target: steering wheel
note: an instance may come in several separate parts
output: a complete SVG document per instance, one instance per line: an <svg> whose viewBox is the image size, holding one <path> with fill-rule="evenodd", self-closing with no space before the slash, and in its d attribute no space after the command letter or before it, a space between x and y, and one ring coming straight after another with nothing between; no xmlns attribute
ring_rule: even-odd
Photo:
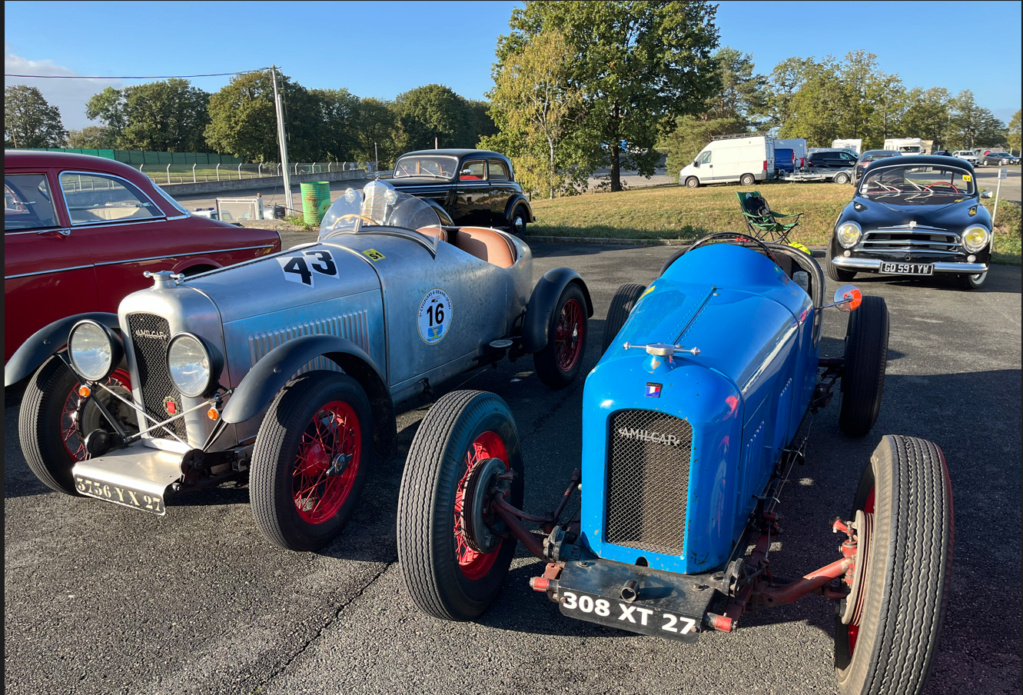
<svg viewBox="0 0 1023 695"><path fill-rule="evenodd" d="M941 182L936 182L925 187L924 190L930 190L934 187L939 186L944 187L946 186L951 188L956 193L960 193L959 189L957 189L952 183L943 181Z"/></svg>
<svg viewBox="0 0 1023 695"><path fill-rule="evenodd" d="M376 221L369 217L359 214L350 213L338 217L338 218L331 227L332 232L343 220L358 219L373 225L377 225Z"/></svg>

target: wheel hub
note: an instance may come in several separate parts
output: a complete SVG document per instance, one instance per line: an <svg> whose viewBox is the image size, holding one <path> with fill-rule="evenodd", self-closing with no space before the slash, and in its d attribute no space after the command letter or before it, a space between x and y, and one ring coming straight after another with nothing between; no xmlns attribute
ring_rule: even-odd
<svg viewBox="0 0 1023 695"><path fill-rule="evenodd" d="M331 466L326 472L326 476L332 476L341 475L344 473L353 457L353 455L351 454L340 453L335 457Z"/></svg>
<svg viewBox="0 0 1023 695"><path fill-rule="evenodd" d="M847 625L860 623L864 601L865 591L863 590L867 564L869 560L870 542L872 536L873 514L867 513L861 510L857 510L855 520L850 526L855 532L854 554L851 556L855 563L851 575L847 573L846 580L850 585L850 592L845 599L841 619L842 623Z"/></svg>
<svg viewBox="0 0 1023 695"><path fill-rule="evenodd" d="M493 494L499 494L498 476L508 471L502 459L492 458L480 461L470 470L466 478L463 490L461 513L461 526L466 544L475 551L484 554L491 552L501 543L501 537L494 533L488 521L492 522L494 515L490 504Z"/></svg>

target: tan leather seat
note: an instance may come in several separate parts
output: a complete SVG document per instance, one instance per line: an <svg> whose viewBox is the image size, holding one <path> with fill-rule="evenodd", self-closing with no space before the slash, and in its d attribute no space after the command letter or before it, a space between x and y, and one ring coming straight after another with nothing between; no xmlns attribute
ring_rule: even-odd
<svg viewBox="0 0 1023 695"><path fill-rule="evenodd" d="M492 229L473 227L460 227L456 237L455 245L462 250L484 261L498 266L507 268L514 265L516 258L514 247L502 234Z"/></svg>
<svg viewBox="0 0 1023 695"><path fill-rule="evenodd" d="M434 226L424 227L417 229L418 232L426 236L434 238L440 241L448 241L447 233L443 228Z"/></svg>

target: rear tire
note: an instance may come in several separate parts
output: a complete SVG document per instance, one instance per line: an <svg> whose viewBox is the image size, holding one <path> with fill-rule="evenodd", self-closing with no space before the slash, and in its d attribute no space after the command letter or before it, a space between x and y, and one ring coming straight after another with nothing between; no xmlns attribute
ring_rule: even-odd
<svg viewBox="0 0 1023 695"><path fill-rule="evenodd" d="M688 188L693 189L700 187L700 181L695 177L691 176L686 179L685 184Z"/></svg>
<svg viewBox="0 0 1023 695"><path fill-rule="evenodd" d="M631 313L636 303L646 290L646 286L638 284L623 284L616 291L611 301L606 317L602 344L601 355L606 353Z"/></svg>
<svg viewBox="0 0 1023 695"><path fill-rule="evenodd" d="M340 534L355 508L372 461L373 442L370 404L361 385L349 376L333 372L313 371L295 379L279 392L270 406L257 434L251 463L250 486L251 505L256 525L267 539L279 547L297 551L318 550Z"/></svg>
<svg viewBox="0 0 1023 695"><path fill-rule="evenodd" d="M864 297L861 306L850 314L845 341L845 363L841 382L842 400L839 422L840 427L845 434L856 437L866 435L874 425L878 416L883 393L889 337L889 318L885 300L879 297Z"/></svg>
<svg viewBox="0 0 1023 695"><path fill-rule="evenodd" d="M833 255L829 245L825 261L825 267L828 277L832 280L838 282L849 282L855 277L856 272L843 269L835 265L832 261Z"/></svg>
<svg viewBox="0 0 1023 695"><path fill-rule="evenodd" d="M587 305L582 290L575 282L568 284L562 292L557 303L548 328L548 343L544 349L534 354L534 365L537 375L544 384L553 389L564 388L573 382L579 373L585 353L587 334Z"/></svg>
<svg viewBox="0 0 1023 695"><path fill-rule="evenodd" d="M435 617L448 620L472 620L487 610L501 589L515 551L516 541L513 536L503 538L495 548L486 553L476 552L466 542L463 505L471 472L491 458L499 459L516 474L506 500L521 509L523 494L523 469L518 435L514 420L505 402L495 394L477 391L455 391L444 396L431 408L414 437L403 472L397 511L397 546L400 565L406 586L415 603L425 612ZM502 531L501 524L490 516L486 525L494 531Z"/></svg>
<svg viewBox="0 0 1023 695"><path fill-rule="evenodd" d="M853 591L861 596L847 624L841 621L846 606L840 604L835 623L835 667L840 692L846 695L893 693L919 693L924 689L936 654L945 615L951 577L954 529L952 490L942 449L928 441L909 437L886 435L872 454L870 462L865 468L853 503L853 519L859 510L871 520L867 557L855 559L866 563Z"/></svg>
<svg viewBox="0 0 1023 695"><path fill-rule="evenodd" d="M514 211L509 228L509 231L514 235L521 238L525 235L527 227L527 221L526 216L520 207Z"/></svg>
<svg viewBox="0 0 1023 695"><path fill-rule="evenodd" d="M740 177L740 184L744 186L752 186L755 182L755 177L751 174L745 174Z"/></svg>

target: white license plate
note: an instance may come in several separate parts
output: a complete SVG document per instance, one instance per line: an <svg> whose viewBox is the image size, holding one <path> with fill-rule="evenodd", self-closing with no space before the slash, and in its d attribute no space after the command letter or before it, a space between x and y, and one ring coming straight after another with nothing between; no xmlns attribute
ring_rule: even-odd
<svg viewBox="0 0 1023 695"><path fill-rule="evenodd" d="M881 262L880 272L886 274L912 275L929 276L933 275L934 268L933 264L913 263Z"/></svg>
<svg viewBox="0 0 1023 695"><path fill-rule="evenodd" d="M688 641L697 638L699 623L696 619L639 605L574 591L561 591L560 609L562 613L567 616L643 634L666 637Z"/></svg>
<svg viewBox="0 0 1023 695"><path fill-rule="evenodd" d="M163 516L166 512L163 499L161 495L141 491L101 481L96 481L80 475L74 475L76 489L79 493L113 503L146 511Z"/></svg>

